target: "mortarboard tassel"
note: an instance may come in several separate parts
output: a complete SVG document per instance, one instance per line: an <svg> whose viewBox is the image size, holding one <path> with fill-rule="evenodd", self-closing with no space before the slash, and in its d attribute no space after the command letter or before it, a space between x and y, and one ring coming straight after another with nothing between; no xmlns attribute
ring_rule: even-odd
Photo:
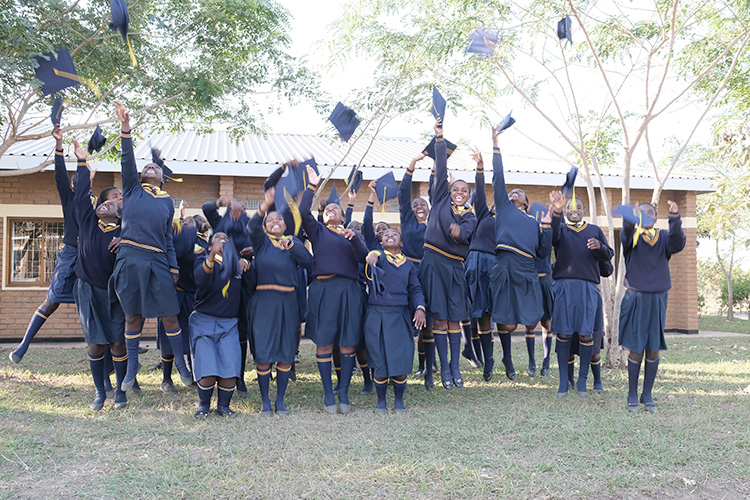
<svg viewBox="0 0 750 500"><path fill-rule="evenodd" d="M53 70L55 74L60 77L67 78L84 84L88 87L93 91L97 98L101 98L101 92L97 85L92 81L86 78L72 73L61 71L55 68Z"/></svg>
<svg viewBox="0 0 750 500"><path fill-rule="evenodd" d="M129 39L129 35L126 35L126 39L131 59L131 62L133 67L137 67L138 65L136 58ZM179 182L181 181L176 181Z"/></svg>
<svg viewBox="0 0 750 500"><path fill-rule="evenodd" d="M229 286L230 288L231 279L232 278L230 278L222 289L222 296L225 298L227 298L228 292Z"/></svg>
<svg viewBox="0 0 750 500"><path fill-rule="evenodd" d="M576 211L577 210L577 206L575 194L575 192L573 189L571 201L570 208L572 211Z"/></svg>
<svg viewBox="0 0 750 500"><path fill-rule="evenodd" d="M283 194L294 220L295 227L294 236L298 236L302 221L300 212L298 207L295 201L291 195L287 191L285 186Z"/></svg>
<svg viewBox="0 0 750 500"><path fill-rule="evenodd" d="M385 203L388 198L387 198L386 194L387 190L387 186L383 186L383 202L381 205L381 216L384 217L385 217Z"/></svg>

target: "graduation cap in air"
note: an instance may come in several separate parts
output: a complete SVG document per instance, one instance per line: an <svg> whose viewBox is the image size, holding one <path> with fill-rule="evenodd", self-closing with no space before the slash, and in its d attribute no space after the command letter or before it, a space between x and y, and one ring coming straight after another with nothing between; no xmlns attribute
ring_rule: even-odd
<svg viewBox="0 0 750 500"><path fill-rule="evenodd" d="M301 224L301 215L295 200L299 192L299 188L296 176L293 171L280 178L275 187L274 198L275 210L282 214L288 212L292 214L295 225L294 235L298 235Z"/></svg>
<svg viewBox="0 0 750 500"><path fill-rule="evenodd" d="M373 266L368 265L370 273L369 280L371 283L372 290L376 296L380 296L384 294L386 290L383 282L384 274L384 270L378 267L377 265Z"/></svg>
<svg viewBox="0 0 750 500"><path fill-rule="evenodd" d="M328 119L334 126L337 130L341 139L347 143L360 123L359 119L354 111L340 102L338 102Z"/></svg>
<svg viewBox="0 0 750 500"><path fill-rule="evenodd" d="M335 181L332 184L331 192L330 193L327 200L327 204L335 204L340 205L340 198L336 188Z"/></svg>
<svg viewBox="0 0 750 500"><path fill-rule="evenodd" d="M539 202L534 202L529 208L527 213L533 217L540 223L543 216L549 211L549 207Z"/></svg>
<svg viewBox="0 0 750 500"><path fill-rule="evenodd" d="M152 162L158 165L162 170L163 181L165 184L170 181L178 182L182 182L182 178L177 178L173 176L173 171L165 164L163 159L158 155L156 148L151 147L151 151L152 157Z"/></svg>
<svg viewBox="0 0 750 500"><path fill-rule="evenodd" d="M435 86L433 88L431 106L431 113L435 119L445 119L446 101Z"/></svg>
<svg viewBox="0 0 750 500"><path fill-rule="evenodd" d="M292 169L294 175L297 183L298 189L303 190L305 189L308 183L307 170L307 165L311 166L314 171L319 175L319 171L314 156L309 159L298 163L298 167Z"/></svg>
<svg viewBox="0 0 750 500"><path fill-rule="evenodd" d="M389 172L378 179L377 178L375 190L379 202L382 206L388 200L396 198L398 194L398 186L392 172Z"/></svg>
<svg viewBox="0 0 750 500"><path fill-rule="evenodd" d="M111 0L111 13L112 21L109 26L112 31L119 30L123 39L127 43L131 59L131 62L134 67L137 66L137 62L129 40L128 32L129 22L129 14L127 6L124 0Z"/></svg>
<svg viewBox="0 0 750 500"><path fill-rule="evenodd" d="M492 31L481 28L476 28L469 38L469 44L466 50L467 53L481 54L490 55L494 54L499 37L497 32Z"/></svg>
<svg viewBox="0 0 750 500"><path fill-rule="evenodd" d="M566 179L564 184L561 189L564 196L571 196L571 204L570 208L574 211L577 210L577 205L575 199L575 182L578 171L578 167L572 166L570 170L566 175Z"/></svg>
<svg viewBox="0 0 750 500"><path fill-rule="evenodd" d="M434 160L435 158L435 148L436 140L434 137L429 144L425 147L423 151L427 153L428 156ZM456 145L446 140L447 156L449 158L456 148Z"/></svg>
<svg viewBox="0 0 750 500"><path fill-rule="evenodd" d="M90 139L89 139L87 148L89 154L100 151L104 145L106 141L106 137L103 135L101 127L98 124L97 126Z"/></svg>
<svg viewBox="0 0 750 500"><path fill-rule="evenodd" d="M557 35L560 40L567 39L572 46L572 22L568 14L557 23Z"/></svg>
<svg viewBox="0 0 750 500"><path fill-rule="evenodd" d="M636 225L645 226L650 226L655 222L653 218L639 209L637 206L629 205L619 205L612 210L612 214L621 216L625 222Z"/></svg>
<svg viewBox="0 0 750 500"><path fill-rule="evenodd" d="M497 127L498 132L505 130L511 127L516 121L511 115L512 115L512 109L503 119L502 121Z"/></svg>
<svg viewBox="0 0 750 500"><path fill-rule="evenodd" d="M224 244L222 258L221 267L218 274L220 281L222 284L222 293L223 297L227 297L229 286L231 282L231 279L240 275L239 262L240 257L234 243L233 239L230 235L228 241Z"/></svg>
<svg viewBox="0 0 750 500"><path fill-rule="evenodd" d="M59 125L61 121L61 116L64 109L64 103L62 98L58 97L54 100L53 104L50 117L53 125Z"/></svg>
<svg viewBox="0 0 750 500"><path fill-rule="evenodd" d="M357 170L357 166L355 165L349 175L347 179L348 189L352 191L356 194L359 190L363 182L363 176L361 171Z"/></svg>
<svg viewBox="0 0 750 500"><path fill-rule="evenodd" d="M32 56L37 61L38 65L35 71L36 78L42 82L41 90L45 96L59 91L69 87L78 86L81 82L71 57L70 53L67 48L61 48L57 50L57 55L51 52L38 56Z"/></svg>

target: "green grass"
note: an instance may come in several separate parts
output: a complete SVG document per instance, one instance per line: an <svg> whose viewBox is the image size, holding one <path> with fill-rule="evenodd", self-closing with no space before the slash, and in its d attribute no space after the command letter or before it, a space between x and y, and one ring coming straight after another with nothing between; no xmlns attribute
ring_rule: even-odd
<svg viewBox="0 0 750 500"><path fill-rule="evenodd" d="M669 339L669 350L664 353L655 392L659 414L625 412L626 374L604 370L605 395L584 400L572 395L563 401L555 398L557 376L531 379L525 375L526 354L523 340L512 342L518 377L514 383L497 373L491 384L481 381L481 371L462 365L467 387L449 392L439 388L427 394L419 379L410 379L406 397L407 415L373 415L375 395L359 395L361 376L353 378L352 415L328 416L321 411L322 395L311 346L304 346L298 381L290 384L286 405L294 413L287 418L260 419L257 386L249 382L250 398L232 401L240 417L228 422L213 415L203 422L194 421L195 393L182 387L176 396L159 392L160 373L142 373L143 398L132 397L128 409L116 412L109 401L99 414L87 409L93 396L84 349L52 349L33 346L20 367L7 361L8 346L0 349L0 498L174 498L622 498L746 498L750 493L750 432L747 422L750 406L750 337L708 339L685 336ZM143 356L143 366L154 365L158 355L152 351Z"/></svg>
<svg viewBox="0 0 750 500"><path fill-rule="evenodd" d="M740 319L735 319L731 321L727 321L726 318L714 315L703 315L699 317L699 331L730 332L750 334L750 320Z"/></svg>

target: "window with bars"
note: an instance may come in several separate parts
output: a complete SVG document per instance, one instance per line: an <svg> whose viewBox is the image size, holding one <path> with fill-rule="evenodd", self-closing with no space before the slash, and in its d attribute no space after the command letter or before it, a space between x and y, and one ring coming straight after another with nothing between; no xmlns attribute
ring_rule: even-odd
<svg viewBox="0 0 750 500"><path fill-rule="evenodd" d="M176 214L178 214L178 213L180 209L180 205L184 198L181 198L173 197L173 203Z"/></svg>
<svg viewBox="0 0 750 500"><path fill-rule="evenodd" d="M259 209L260 205L260 200L256 199L248 199L247 202L246 208L249 210L255 210Z"/></svg>
<svg viewBox="0 0 750 500"><path fill-rule="evenodd" d="M390 203L389 204L388 211L391 212L399 212L399 206L398 202L392 202Z"/></svg>
<svg viewBox="0 0 750 500"><path fill-rule="evenodd" d="M60 221L45 221L11 220L10 225L10 243L11 253L9 279L9 285L48 286L53 276L56 258L63 245L64 223Z"/></svg>

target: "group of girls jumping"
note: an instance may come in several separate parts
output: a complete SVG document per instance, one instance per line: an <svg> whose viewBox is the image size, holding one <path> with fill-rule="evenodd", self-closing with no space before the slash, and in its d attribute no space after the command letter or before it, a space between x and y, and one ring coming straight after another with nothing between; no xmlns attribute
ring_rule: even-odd
<svg viewBox="0 0 750 500"><path fill-rule="evenodd" d="M440 119L435 124L435 160L428 201L420 197L411 200L413 171L426 152L411 160L398 191L401 233L384 222L372 224L377 182L372 181L363 223L350 220L356 191L350 190L346 212L338 203L321 203L317 219L311 209L321 177L315 169L292 160L268 177L261 207L249 218L242 202L223 197L203 205L204 216L175 218L173 201L163 187L170 173L157 154L138 177L127 109L118 102L114 108L121 125L123 191L110 186L98 198L91 194L91 178L85 151L74 141L78 166L71 189L65 170L61 131L56 126L56 179L65 215L65 246L59 256L47 301L36 311L23 342L10 356L19 363L36 331L61 301L67 286L75 301L86 341L96 393L91 409L100 410L111 396L118 410L127 406L126 391L137 389L139 344L144 318L158 318L164 392L176 392L170 376L174 365L185 386L198 386L197 419L207 417L216 386L218 415L235 417L229 403L236 388L244 392L245 358L248 346L255 362L263 416L288 415L284 397L294 366L301 330L316 346L316 360L322 383L325 413L350 413L349 385L358 360L365 376L365 392L374 385L377 395L376 414L387 414L386 388L394 387L394 413L405 413L404 394L414 359L414 335L418 333L419 373L428 392L433 390L435 369L446 391L465 386L459 366L461 354L482 368L485 382L494 377L493 325L497 325L505 374L511 381L516 377L509 338L518 325L525 325L529 357L528 376L536 376L535 329L541 321L544 345L541 376L549 375L552 338L555 333L559 376L558 398L565 398L572 384L580 397L586 397L588 374L593 374L593 392L602 392L600 350L603 333L600 277L611 275L613 251L600 228L584 221L585 204L553 190L547 210L532 216L528 198L522 189L507 190L499 144L502 131L492 128L494 204L487 204L482 153L472 149L476 170L474 192L465 180L449 180L447 148ZM678 206L669 201L669 231L624 222L621 232L627 284L620 320L620 344L629 350L627 411L656 411L652 390L664 339L670 257L685 247ZM300 172L305 182L299 206L301 229L290 212L277 207L283 178ZM646 361L643 389L639 400L638 381L644 350ZM276 368L276 398L271 405L270 384L272 367ZM644 203L637 208L655 222L656 208ZM575 353L581 359L577 382L573 372ZM117 376L114 390L108 382L111 371ZM338 383L331 381L335 363Z"/></svg>

